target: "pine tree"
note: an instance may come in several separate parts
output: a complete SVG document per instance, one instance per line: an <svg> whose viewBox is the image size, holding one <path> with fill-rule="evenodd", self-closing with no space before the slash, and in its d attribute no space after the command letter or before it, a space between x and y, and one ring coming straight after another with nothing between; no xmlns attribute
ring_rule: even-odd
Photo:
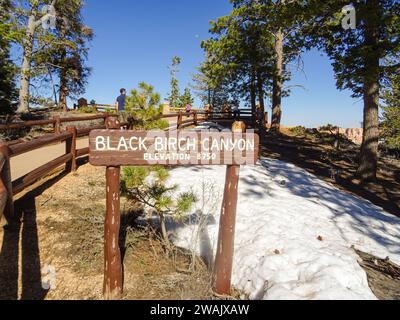
<svg viewBox="0 0 400 320"><path fill-rule="evenodd" d="M167 100L170 104L170 107L175 108L179 107L179 96L180 98L179 82L177 79L177 74L179 70L179 66L181 63L181 58L175 55L172 59L172 63L170 67L169 67L171 75L171 91Z"/></svg>
<svg viewBox="0 0 400 320"><path fill-rule="evenodd" d="M11 25L9 19L9 13L11 8L11 4L9 0L0 0L0 5L1 9L0 14L0 114L8 114L12 112L12 103L15 97L15 82L14 84L15 70L14 66L10 58L10 41L12 40L12 36Z"/></svg>
<svg viewBox="0 0 400 320"><path fill-rule="evenodd" d="M138 89L133 89L127 97L126 102L126 112L133 118L135 122L134 124L137 129L143 129L147 130L158 129L166 129L169 125L168 121L161 118L163 109L163 106L160 102L161 98L159 93L154 92L154 87L144 82L141 82Z"/></svg>
<svg viewBox="0 0 400 320"><path fill-rule="evenodd" d="M395 149L400 150L400 71L399 73L391 77L384 91L383 97L384 101L382 120L381 126L383 137L385 140L385 145L390 149Z"/></svg>
<svg viewBox="0 0 400 320"><path fill-rule="evenodd" d="M362 0L354 3L357 20L357 25L355 29L344 28L342 22L346 15L342 12L343 6L348 5L348 1L340 0L328 0L323 2L315 0L306 1L301 14L307 15L310 21L307 32L312 44L325 50L332 61L339 89L348 89L352 91L355 98L362 98L364 102L364 133L358 170L357 174L364 183L376 179L378 163L379 117L379 102L383 82L399 69L400 37L400 2L390 0Z"/></svg>
<svg viewBox="0 0 400 320"><path fill-rule="evenodd" d="M56 36L61 46L54 45L52 57L49 57L53 60L52 69L59 77L59 107L67 112L67 97L70 96L77 98L85 92L85 87L87 83L87 79L90 75L91 69L85 66L88 53L88 48L87 44L93 37L93 31L83 23L81 12L84 3L80 0L59 0L56 4L56 9L58 14Z"/></svg>
<svg viewBox="0 0 400 320"><path fill-rule="evenodd" d="M187 104L193 105L194 100L192 96L191 92L189 88L185 88L182 96L180 96L179 100L179 104L182 109L182 107L184 108Z"/></svg>

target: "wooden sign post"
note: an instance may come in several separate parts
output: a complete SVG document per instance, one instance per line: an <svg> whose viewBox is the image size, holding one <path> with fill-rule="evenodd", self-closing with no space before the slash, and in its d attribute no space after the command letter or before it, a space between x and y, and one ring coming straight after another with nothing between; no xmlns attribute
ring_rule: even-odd
<svg viewBox="0 0 400 320"><path fill-rule="evenodd" d="M105 222L105 257L104 294L106 299L118 298L122 291L122 268L119 244L120 212L120 166L137 165L195 166L204 165L227 165L226 184L221 219L219 241L214 273L214 290L220 294L230 294L234 236L238 186L240 165L254 165L258 159L259 151L259 137L253 133L233 132L210 132L174 131L170 132L160 131L132 131L112 130L120 128L118 120L110 118L108 130L95 130L90 133L89 142L89 160L92 165L107 167L107 210Z"/></svg>
<svg viewBox="0 0 400 320"><path fill-rule="evenodd" d="M123 272L119 242L120 223L121 219L120 212L120 166L113 166L111 165L106 167L106 213L104 229L104 278L103 291L105 299L109 300L119 298L123 290ZM106 127L112 130L116 130L120 129L120 124L117 118L111 117L107 120Z"/></svg>

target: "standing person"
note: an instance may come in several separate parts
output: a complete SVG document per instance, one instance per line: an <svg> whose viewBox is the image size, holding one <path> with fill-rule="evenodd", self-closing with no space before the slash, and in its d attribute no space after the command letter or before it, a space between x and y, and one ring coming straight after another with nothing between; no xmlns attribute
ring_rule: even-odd
<svg viewBox="0 0 400 320"><path fill-rule="evenodd" d="M121 90L120 88L120 95L116 100L118 111L118 112L122 112L125 111L126 93L126 89L122 88Z"/></svg>
<svg viewBox="0 0 400 320"><path fill-rule="evenodd" d="M240 117L240 113L239 106L237 105L235 105L233 109L233 115L235 120L238 120Z"/></svg>
<svg viewBox="0 0 400 320"><path fill-rule="evenodd" d="M189 102L186 106L186 113L190 113L192 108L191 104Z"/></svg>

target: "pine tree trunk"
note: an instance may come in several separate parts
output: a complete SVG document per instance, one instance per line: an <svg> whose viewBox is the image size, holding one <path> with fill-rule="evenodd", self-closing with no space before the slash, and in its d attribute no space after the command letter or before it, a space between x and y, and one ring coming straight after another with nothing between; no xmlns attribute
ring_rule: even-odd
<svg viewBox="0 0 400 320"><path fill-rule="evenodd" d="M34 37L36 25L36 16L37 14L36 9L33 9L31 14L28 20L28 24L25 37L23 44L23 59L22 63L20 79L19 102L17 113L29 113L29 103L30 97L29 93L31 66L33 49L34 41Z"/></svg>
<svg viewBox="0 0 400 320"><path fill-rule="evenodd" d="M68 91L67 78L67 68L68 68L66 59L67 57L67 53L65 48L63 48L60 57L61 65L62 67L60 71L60 82L59 103L59 107L63 109L64 113L68 111L67 102ZM66 37L66 27L64 23L65 22L62 22L60 28L60 39L65 39Z"/></svg>
<svg viewBox="0 0 400 320"><path fill-rule="evenodd" d="M273 86L272 109L272 113L271 130L274 132L279 132L281 125L282 109L281 105L282 101L282 89L283 67L283 33L280 28L276 34L275 48L274 46L275 54L275 70L273 80Z"/></svg>
<svg viewBox="0 0 400 320"><path fill-rule="evenodd" d="M65 60L66 55L65 51L64 51L61 56L62 66L63 66L60 72L60 78L59 99L59 108L62 108L64 112L68 112L67 101L68 92L67 79L66 69Z"/></svg>
<svg viewBox="0 0 400 320"><path fill-rule="evenodd" d="M365 36L365 44L371 48L365 56L364 100L364 121L363 125L364 129L363 140L360 157L360 162L357 174L362 182L366 182L376 180L378 164L379 140L379 93L380 89L379 78L380 74L379 69L379 53L376 49L379 44L379 27L378 22L379 2L376 0L371 0L370 14L366 17Z"/></svg>
<svg viewBox="0 0 400 320"><path fill-rule="evenodd" d="M67 91L68 91L67 87L63 81L60 81L60 85L59 102L59 108L62 108L63 110L63 112L68 112L67 99Z"/></svg>
<svg viewBox="0 0 400 320"><path fill-rule="evenodd" d="M171 245L168 234L167 230L166 225L165 217L163 213L159 213L160 219L160 223L161 231L165 245L168 251L171 251Z"/></svg>
<svg viewBox="0 0 400 320"><path fill-rule="evenodd" d="M250 87L250 100L252 111L252 117L253 127L255 127L256 123L257 110L256 109L256 97L257 99L256 90L256 84L255 73L253 70L252 75L252 77Z"/></svg>
<svg viewBox="0 0 400 320"><path fill-rule="evenodd" d="M260 73L258 73L257 78L258 97L259 97L260 110L258 116L259 123L259 127L261 138L265 137L264 136L265 130L264 116L265 112L264 90L264 82Z"/></svg>

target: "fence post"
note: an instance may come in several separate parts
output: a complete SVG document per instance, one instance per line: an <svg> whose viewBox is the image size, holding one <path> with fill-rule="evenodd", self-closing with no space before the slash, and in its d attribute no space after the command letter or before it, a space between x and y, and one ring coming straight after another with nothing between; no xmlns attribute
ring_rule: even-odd
<svg viewBox="0 0 400 320"><path fill-rule="evenodd" d="M0 193L0 208L1 210L0 215L0 219L3 213L8 223L9 223L16 219L15 215L13 199L13 193L11 173L9 146L6 144L0 144L0 165L1 163L0 170L0 189L2 189Z"/></svg>
<svg viewBox="0 0 400 320"><path fill-rule="evenodd" d="M236 217L238 194L239 175L240 171L240 165L227 165L226 178L224 194L220 220L219 232L217 250L213 273L213 289L215 293L222 295L231 295L231 282L233 262L235 233ZM235 132L242 132L241 128L240 131Z"/></svg>
<svg viewBox="0 0 400 320"><path fill-rule="evenodd" d="M179 130L182 124L183 120L183 116L182 112L179 112L177 123L177 130Z"/></svg>
<svg viewBox="0 0 400 320"><path fill-rule="evenodd" d="M107 128L107 126L108 120L110 116L109 112L105 112L104 117L104 123Z"/></svg>
<svg viewBox="0 0 400 320"><path fill-rule="evenodd" d="M106 168L106 214L104 230L104 283L103 288L104 298L108 300L120 298L123 290L123 278L121 256L119 244L120 220L120 167L114 167L110 166ZM120 129L120 121L115 117L110 117L107 124L107 129L116 130Z"/></svg>
<svg viewBox="0 0 400 320"><path fill-rule="evenodd" d="M77 130L75 126L69 126L66 131L72 134L71 138L67 139L66 142L66 154L71 154L72 156L71 160L68 162L66 168L67 172L75 172L77 169L76 157L77 155L76 140L77 142Z"/></svg>
<svg viewBox="0 0 400 320"><path fill-rule="evenodd" d="M198 115L197 111L193 111L194 113L194 125L197 126L198 124Z"/></svg>
<svg viewBox="0 0 400 320"><path fill-rule="evenodd" d="M55 116L53 117L54 125L54 133L56 134L60 134L61 132L61 121L60 116Z"/></svg>

